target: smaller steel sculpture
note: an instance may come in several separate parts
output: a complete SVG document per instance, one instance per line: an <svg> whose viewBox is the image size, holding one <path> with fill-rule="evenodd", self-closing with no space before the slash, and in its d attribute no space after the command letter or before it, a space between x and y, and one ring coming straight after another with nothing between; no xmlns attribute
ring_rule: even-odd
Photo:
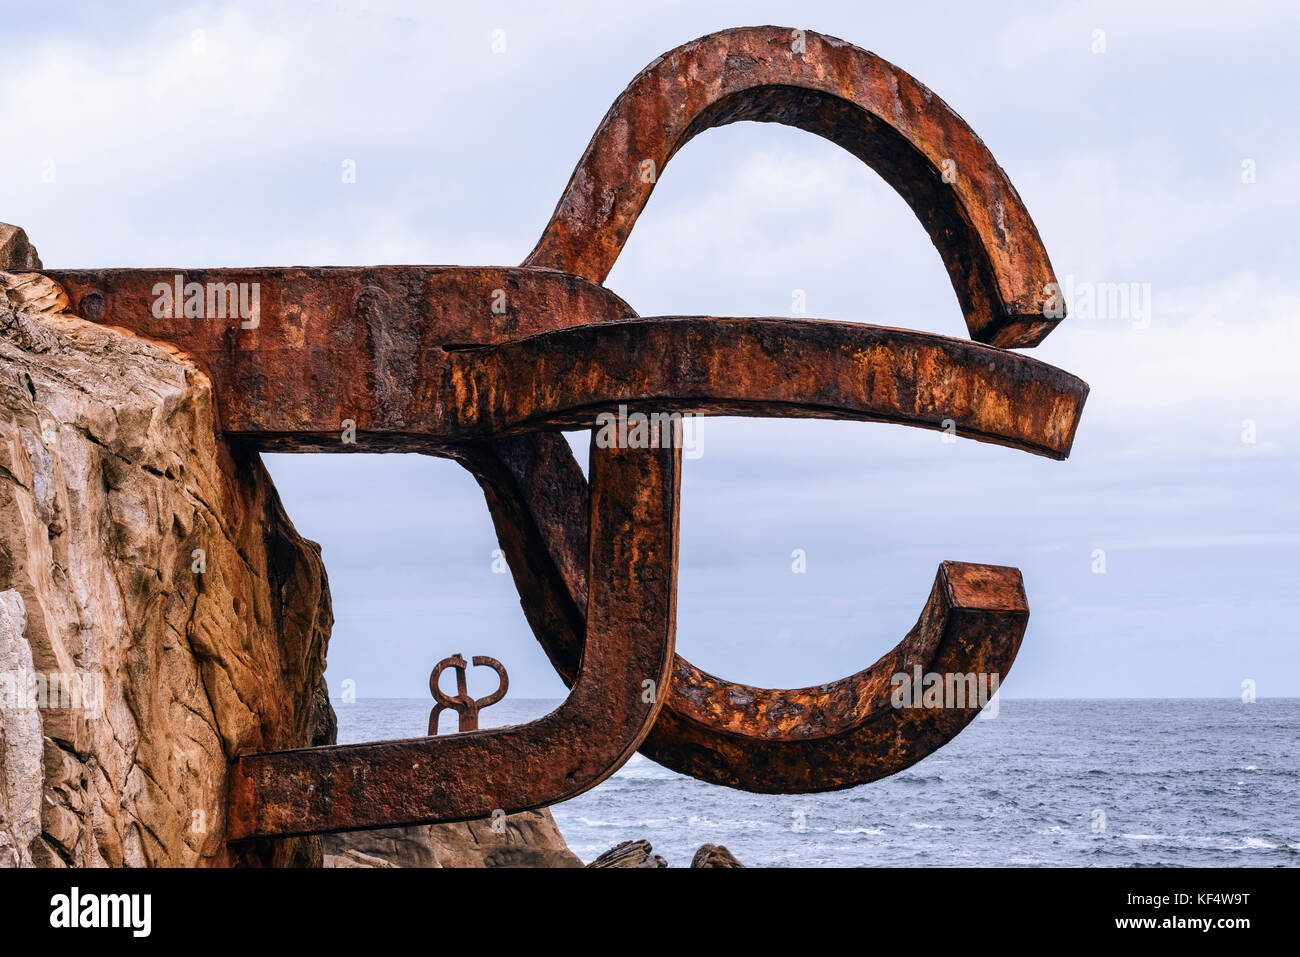
<svg viewBox="0 0 1300 957"><path fill-rule="evenodd" d="M437 703L430 713L427 735L431 737L438 735L438 724L441 713L446 710L456 711L459 719L458 732L477 731L479 711L496 703L503 699L508 689L508 675L503 665L495 659L487 656L479 655L472 658L472 666L485 666L495 670L499 679L499 686L493 693L483 698L475 699L468 694L466 680L466 670L468 666L463 656L458 653L437 663L431 673L429 683L431 693ZM440 675L448 666L456 670L457 692L456 696L449 696L442 691L439 685Z"/></svg>

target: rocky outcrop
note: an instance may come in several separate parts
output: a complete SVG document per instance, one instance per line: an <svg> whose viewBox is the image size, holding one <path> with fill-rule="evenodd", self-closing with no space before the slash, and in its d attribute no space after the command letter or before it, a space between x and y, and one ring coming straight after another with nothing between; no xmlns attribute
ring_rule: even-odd
<svg viewBox="0 0 1300 957"><path fill-rule="evenodd" d="M42 734L40 720L35 710L9 707L0 712L0 866L29 866L33 864L32 846L41 833ZM24 638L26 619L22 598L15 590L0 592L0 675L27 674L33 672L31 651Z"/></svg>
<svg viewBox="0 0 1300 957"><path fill-rule="evenodd" d="M745 868L726 847L721 845L704 844L697 851L690 864L690 868Z"/></svg>
<svg viewBox="0 0 1300 957"><path fill-rule="evenodd" d="M490 820L419 827L397 828L329 835L323 838L325 867L442 867L446 868L515 867L582 867L581 860L568 848L549 811L544 809L506 816L498 821L495 830Z"/></svg>
<svg viewBox="0 0 1300 957"><path fill-rule="evenodd" d="M36 251L22 228L0 222L0 270L19 271L38 270L42 268L42 264Z"/></svg>
<svg viewBox="0 0 1300 957"><path fill-rule="evenodd" d="M622 842L603 853L586 866L590 868L668 868L668 863L661 855L653 853L651 844L643 839ZM703 844L696 852L689 866L693 868L745 868L724 845Z"/></svg>
<svg viewBox="0 0 1300 957"><path fill-rule="evenodd" d="M404 827L322 835L323 866L327 868L430 868L439 866L430 837L428 827Z"/></svg>
<svg viewBox="0 0 1300 957"><path fill-rule="evenodd" d="M63 865L319 864L319 841L291 840L247 847L236 861L223 838L227 762L240 750L289 748L332 739L332 719L321 678L332 613L319 548L296 534L257 455L227 446L216 431L212 388L205 374L178 350L73 317L58 286L37 274L0 273L0 864ZM0 232L0 262L32 268L39 261L20 231Z"/></svg>
<svg viewBox="0 0 1300 957"><path fill-rule="evenodd" d="M211 386L201 369L172 347L71 316L61 289L40 275L0 272L0 866L203 865L242 863L347 867L581 867L546 810L513 815L493 827L490 821L331 835L323 839L285 840L230 849L223 838L227 762L240 751L331 744L337 725L323 677L325 648L333 618L319 548L296 535L256 454L227 446L217 433ZM39 259L21 231L0 225L0 265L39 269Z"/></svg>
<svg viewBox="0 0 1300 957"><path fill-rule="evenodd" d="M590 868L667 868L668 864L662 856L653 853L651 844L643 839L622 842L603 853L586 866Z"/></svg>
<svg viewBox="0 0 1300 957"><path fill-rule="evenodd" d="M504 816L494 829L492 821L484 820L458 824L433 825L429 829L439 867L582 867L582 862L567 846L549 810L543 809Z"/></svg>

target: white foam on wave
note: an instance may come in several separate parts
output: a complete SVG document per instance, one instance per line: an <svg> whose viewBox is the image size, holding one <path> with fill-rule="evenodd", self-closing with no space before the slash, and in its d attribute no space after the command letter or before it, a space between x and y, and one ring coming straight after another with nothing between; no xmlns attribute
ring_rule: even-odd
<svg viewBox="0 0 1300 957"><path fill-rule="evenodd" d="M1267 842L1262 839L1250 837L1245 837L1241 846L1228 849L1277 849L1278 845Z"/></svg>
<svg viewBox="0 0 1300 957"><path fill-rule="evenodd" d="M1164 842L1177 845L1206 846L1228 851L1260 849L1267 850L1277 849L1277 845L1259 838L1249 837L1242 838L1240 843L1232 843L1233 839L1225 836L1205 835L1154 835L1125 833L1120 836L1130 840Z"/></svg>
<svg viewBox="0 0 1300 957"><path fill-rule="evenodd" d="M707 817L691 815L687 820L687 824L730 831L741 830L758 830L772 828L772 822L767 820L737 819L724 818L715 820Z"/></svg>

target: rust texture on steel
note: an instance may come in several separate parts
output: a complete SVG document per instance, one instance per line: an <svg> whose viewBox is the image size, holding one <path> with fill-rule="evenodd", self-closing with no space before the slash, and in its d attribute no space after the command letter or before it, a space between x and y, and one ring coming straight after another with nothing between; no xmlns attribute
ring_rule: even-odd
<svg viewBox="0 0 1300 957"><path fill-rule="evenodd" d="M644 681L667 685L674 647L680 451L600 448L591 445L590 544L587 561L589 598L580 668L567 699L556 711L528 724L501 729L369 744L321 747L266 753L241 758L232 769L227 827L231 838L298 834L399 824L481 819L500 809L508 813L545 806L586 791L610 775L637 750L662 707L662 697L644 695Z"/></svg>
<svg viewBox="0 0 1300 957"><path fill-rule="evenodd" d="M430 674L429 686L436 703L430 714L427 732L429 736L437 736L439 717L445 710L452 710L458 714L458 732L478 730L478 718L480 710L497 703L503 699L508 689L508 676L503 665L495 659L487 656L473 656L471 665L491 668L498 676L498 688L487 697L475 699L468 693L466 676L467 664L462 655L456 654L437 663ZM449 667L456 671L457 692L455 696L444 694L439 685L441 673Z"/></svg>
<svg viewBox="0 0 1300 957"><path fill-rule="evenodd" d="M750 791L799 793L847 787L898 772L942 746L974 718L980 706L898 709L890 703L891 676L912 671L1007 674L1025 632L1029 606L1016 568L942 562L914 628L880 661L835 683L800 689L759 689L712 676L673 654L680 450L601 448L593 439L589 483L558 429L593 426L599 413L618 410L861 420L956 431L956 435L1058 459L1068 457L1088 388L1078 377L1008 349L1037 345L1063 317L1050 260L1018 194L980 139L948 105L901 69L847 42L809 32L756 27L722 31L681 46L652 62L614 102L580 161L534 251L517 267L403 266L302 268L48 270L81 315L183 348L211 375L221 427L228 437L259 449L297 451L418 451L459 460L479 480L531 629L571 692L557 712L523 726L442 736L408 740L240 756L232 769L228 834L232 839L465 819L538 807L577 794L608 776L635 751L696 778ZM914 330L810 319L641 316L603 284L665 165L684 144L706 129L744 120L793 125L835 142L878 172L907 202L940 252L971 338L957 339ZM160 289L226 298L242 283L259 284L259 314L216 321L158 307ZM346 421L355 426L355 443L339 442Z"/></svg>

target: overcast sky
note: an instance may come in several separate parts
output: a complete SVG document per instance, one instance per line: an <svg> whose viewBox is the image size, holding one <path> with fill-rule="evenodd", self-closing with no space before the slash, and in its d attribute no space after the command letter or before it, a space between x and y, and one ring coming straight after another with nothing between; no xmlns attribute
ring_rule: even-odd
<svg viewBox="0 0 1300 957"><path fill-rule="evenodd" d="M1018 697L1237 696L1249 678L1263 697L1300 695L1297 357L1300 353L1299 16L1293 3L1144 4L709 3L666 4L388 3L6 4L0 87L0 220L24 225L48 267L434 263L517 265L531 249L605 109L648 61L676 45L721 28L769 22L837 35L896 63L943 97L983 139L1024 198L1063 284L1136 283L1151 307L1115 317L1078 308L1032 355L1083 377L1092 388L1071 458L1063 463L890 425L714 418L700 428L703 457L685 462L677 649L700 666L731 679L782 687L832 680L865 667L899 640L917 617L942 559L1012 564L1022 569L1033 616L1005 694ZM796 130L749 122L706 133L673 158L607 283L642 314L789 315L795 290L805 291L808 315L967 335L941 260L908 208L876 174L827 142ZM454 463L417 456L276 456L265 457L298 530L323 545L337 618L327 673L333 692L350 677L360 696L426 696L429 667L450 652L494 655L509 667L512 696L564 694L527 628L508 575L492 574L493 529L476 483ZM807 573L792 573L792 550L806 551ZM342 182L343 161L355 161L356 183Z"/></svg>

